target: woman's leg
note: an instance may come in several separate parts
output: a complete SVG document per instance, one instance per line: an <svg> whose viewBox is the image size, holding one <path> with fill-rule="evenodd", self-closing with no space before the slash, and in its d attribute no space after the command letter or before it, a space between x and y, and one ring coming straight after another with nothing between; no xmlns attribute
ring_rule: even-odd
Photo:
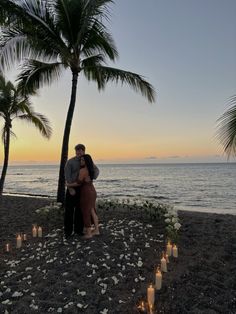
<svg viewBox="0 0 236 314"><path fill-rule="evenodd" d="M101 234L100 233L99 230L99 226L98 217L94 208L92 208L91 213L92 218L94 223L95 228L92 233L92 234L97 235Z"/></svg>
<svg viewBox="0 0 236 314"><path fill-rule="evenodd" d="M86 239L87 239L92 237L91 226L91 211L86 208L87 207L83 208L82 209L84 224L84 234L83 238Z"/></svg>

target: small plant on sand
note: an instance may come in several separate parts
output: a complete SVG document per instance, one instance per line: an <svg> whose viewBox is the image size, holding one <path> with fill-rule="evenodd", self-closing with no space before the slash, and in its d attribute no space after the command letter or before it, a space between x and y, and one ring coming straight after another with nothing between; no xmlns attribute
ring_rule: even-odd
<svg viewBox="0 0 236 314"><path fill-rule="evenodd" d="M149 218L149 219L158 221L159 220L163 219L164 215L167 211L169 205L164 204L160 203L154 203L150 201L146 200L134 199L99 199L97 203L97 207L102 209L109 210L115 210L119 208L125 210L134 210L140 213L142 213Z"/></svg>
<svg viewBox="0 0 236 314"><path fill-rule="evenodd" d="M178 214L176 210L174 210L173 206L169 206L167 209L166 213L164 214L166 226L166 230L168 239L175 243L179 242L178 241L178 235L180 227L181 229L181 225L179 222Z"/></svg>
<svg viewBox="0 0 236 314"><path fill-rule="evenodd" d="M153 203L149 201L146 200L142 205L144 212L149 218L156 221L161 219L165 213L168 205L161 203Z"/></svg>
<svg viewBox="0 0 236 314"><path fill-rule="evenodd" d="M53 212L54 213L60 213L60 215L63 208L61 203L53 202L51 203L50 204L40 208L35 211L36 213L40 214L47 215Z"/></svg>

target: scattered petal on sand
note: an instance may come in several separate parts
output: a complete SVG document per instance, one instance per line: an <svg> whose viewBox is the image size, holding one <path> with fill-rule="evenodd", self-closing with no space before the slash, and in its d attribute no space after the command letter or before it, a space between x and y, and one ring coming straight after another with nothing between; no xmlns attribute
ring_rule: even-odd
<svg viewBox="0 0 236 314"><path fill-rule="evenodd" d="M86 295L86 291L80 291L78 288L77 291L77 295L85 296Z"/></svg>
<svg viewBox="0 0 236 314"><path fill-rule="evenodd" d="M102 314L107 314L108 313L108 309L106 308L104 309L98 313Z"/></svg>
<svg viewBox="0 0 236 314"><path fill-rule="evenodd" d="M137 264L138 267L142 267L143 265L143 263L140 259Z"/></svg>
<svg viewBox="0 0 236 314"><path fill-rule="evenodd" d="M23 293L21 292L16 291L12 294L12 298L13 296L14 298L23 296Z"/></svg>
<svg viewBox="0 0 236 314"><path fill-rule="evenodd" d="M77 307L79 308L83 308L83 304L79 303L77 303Z"/></svg>
<svg viewBox="0 0 236 314"><path fill-rule="evenodd" d="M118 277L112 276L112 280L113 280L115 285L117 285L119 281L117 278Z"/></svg>
<svg viewBox="0 0 236 314"><path fill-rule="evenodd" d="M30 306L32 309L37 310L38 310L38 305L36 305L32 303L31 302Z"/></svg>
<svg viewBox="0 0 236 314"><path fill-rule="evenodd" d="M107 264L103 263L102 266L103 266L109 270L110 270L110 268Z"/></svg>
<svg viewBox="0 0 236 314"><path fill-rule="evenodd" d="M27 267L26 266L25 271L29 271L33 269L32 267Z"/></svg>

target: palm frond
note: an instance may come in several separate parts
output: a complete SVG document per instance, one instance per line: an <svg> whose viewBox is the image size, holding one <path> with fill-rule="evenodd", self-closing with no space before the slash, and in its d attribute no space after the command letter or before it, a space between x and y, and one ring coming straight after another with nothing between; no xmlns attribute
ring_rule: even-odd
<svg viewBox="0 0 236 314"><path fill-rule="evenodd" d="M216 135L219 141L222 145L227 156L230 158L230 156L236 156L236 95L235 95L230 98L229 103L230 107L217 121L217 131Z"/></svg>
<svg viewBox="0 0 236 314"><path fill-rule="evenodd" d="M55 62L57 63L48 63L42 62L35 60L28 60L23 64L22 69L20 73L17 78L18 85L18 89L23 93L21 94L26 94L30 95L35 93L38 89L46 85L50 85L55 79L59 79L61 72L64 67L61 63Z"/></svg>
<svg viewBox="0 0 236 314"><path fill-rule="evenodd" d="M31 114L31 111L33 111L33 107L29 100L28 96L22 99L22 97L17 99L12 105L11 108L11 116L12 120L19 117L18 116L18 115L24 113L22 114L28 113L26 114Z"/></svg>
<svg viewBox="0 0 236 314"><path fill-rule="evenodd" d="M51 128L49 120L43 115L39 113L35 112L31 112L31 114L23 114L18 116L17 118L24 121L34 124L34 125L40 132L45 138L49 139L52 133L52 128Z"/></svg>
<svg viewBox="0 0 236 314"><path fill-rule="evenodd" d="M110 82L121 83L121 85L126 84L130 86L134 91L139 92L145 97L147 98L149 102L155 102L155 91L152 85L146 81L143 77L135 73L130 72L114 68L104 66L100 65L101 66L87 67L83 68L83 72L85 76L89 81L91 80L96 82L99 90L105 89L106 83Z"/></svg>
<svg viewBox="0 0 236 314"><path fill-rule="evenodd" d="M16 134L11 130L11 127L9 130L9 128L5 123L1 130L1 139L5 147L6 143L7 130L8 131L10 132L10 136L14 138L17 138Z"/></svg>
<svg viewBox="0 0 236 314"><path fill-rule="evenodd" d="M8 14L12 14L9 8L12 8L12 13L15 17L11 23L5 27L2 27L0 39L0 63L2 67L6 67L7 69L13 64L20 61L24 58L55 61L60 55L67 54L67 48L60 34L60 32L54 24L54 16L48 8L47 1L41 0L26 0L20 1L14 0L8 0L10 6L9 6L8 10L4 7L7 10Z"/></svg>
<svg viewBox="0 0 236 314"><path fill-rule="evenodd" d="M1 130L1 138L4 145L5 145L6 141L6 128L5 123Z"/></svg>
<svg viewBox="0 0 236 314"><path fill-rule="evenodd" d="M9 25L13 22L14 22L16 17L18 16L22 13L21 8L17 5L16 5L15 1L3 0L1 0L0 3L0 24L3 25Z"/></svg>
<svg viewBox="0 0 236 314"><path fill-rule="evenodd" d="M114 41L111 35L106 29L103 24L102 25L99 21L95 21L90 29L89 27L87 31L84 35L83 39L81 40L82 46L81 51L82 49L82 53L86 56L89 56L95 53L101 53L109 57L109 59L113 61L117 58L118 58L118 52Z"/></svg>
<svg viewBox="0 0 236 314"><path fill-rule="evenodd" d="M5 140L5 135L9 129L10 135L14 135L11 129L12 127L12 120L17 118L18 119L27 121L34 124L44 137L48 138L51 136L52 130L49 120L43 115L34 111L33 107L29 99L29 94L21 95L22 90L20 89L22 88L19 84L15 87L11 82L7 82L0 74L0 116L5 120L4 127L2 131L2 139Z"/></svg>
<svg viewBox="0 0 236 314"><path fill-rule="evenodd" d="M94 55L86 58L81 61L81 67L82 69L86 68L99 66L103 63L105 63L105 59L103 55L101 54L96 54L98 55Z"/></svg>
<svg viewBox="0 0 236 314"><path fill-rule="evenodd" d="M89 16L99 17L100 19L104 19L109 20L110 18L110 6L115 2L112 0L91 0L86 2L86 9L88 16L91 15Z"/></svg>
<svg viewBox="0 0 236 314"><path fill-rule="evenodd" d="M17 25L22 27L27 26L28 28L33 26L33 29L43 28L49 32L54 36L55 35L53 29L50 28L50 25L53 25L52 20L51 23L47 23L45 20L51 19L51 16L48 11L47 0L36 0L38 1L32 0L1 0L0 5L0 10L2 14L0 15L2 24L5 25L12 26L12 24Z"/></svg>

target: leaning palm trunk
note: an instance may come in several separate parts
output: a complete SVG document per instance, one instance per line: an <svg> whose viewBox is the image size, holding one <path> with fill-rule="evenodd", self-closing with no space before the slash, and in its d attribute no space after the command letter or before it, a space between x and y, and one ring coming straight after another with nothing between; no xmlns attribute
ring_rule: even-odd
<svg viewBox="0 0 236 314"><path fill-rule="evenodd" d="M4 141L4 162L1 176L0 181L0 195L2 195L3 191L4 184L7 171L9 158L9 154L10 140L10 129L8 128L6 128L6 131Z"/></svg>
<svg viewBox="0 0 236 314"><path fill-rule="evenodd" d="M78 73L73 73L72 80L72 86L70 103L67 115L64 132L62 147L61 156L60 167L58 185L57 198L57 202L60 202L64 204L65 198L65 181L64 170L68 157L68 153L69 139L71 127L73 116L75 106L76 98L77 85L78 77Z"/></svg>

